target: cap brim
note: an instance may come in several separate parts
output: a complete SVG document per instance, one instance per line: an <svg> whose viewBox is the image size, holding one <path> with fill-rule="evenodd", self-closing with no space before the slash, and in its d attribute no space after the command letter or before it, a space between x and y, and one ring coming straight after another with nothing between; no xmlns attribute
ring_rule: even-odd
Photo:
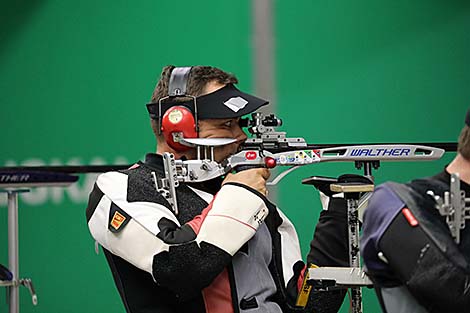
<svg viewBox="0 0 470 313"><path fill-rule="evenodd" d="M269 103L268 101L243 92L239 90L232 84L229 84L224 87L212 93L202 96L196 98L197 106L197 114L199 119L230 118L240 117L253 112L265 105Z"/></svg>
<svg viewBox="0 0 470 313"><path fill-rule="evenodd" d="M181 105L188 107L193 112L197 113L197 119L217 119L241 117L255 111L259 108L269 103L268 101L248 94L239 90L232 84L227 84L226 86L211 93L195 98L196 109L194 105L194 101L189 101L183 102L179 101L174 97L169 97L161 102L161 112L159 112L159 107L158 103L151 103L147 104L147 108L152 118L158 118L158 116L162 116L170 107Z"/></svg>

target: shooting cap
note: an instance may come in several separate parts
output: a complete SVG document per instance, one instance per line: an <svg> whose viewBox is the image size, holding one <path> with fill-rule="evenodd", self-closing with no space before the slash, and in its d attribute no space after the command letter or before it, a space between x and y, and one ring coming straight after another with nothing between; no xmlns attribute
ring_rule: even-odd
<svg viewBox="0 0 470 313"><path fill-rule="evenodd" d="M465 124L470 127L470 109L468 109L465 120Z"/></svg>
<svg viewBox="0 0 470 313"><path fill-rule="evenodd" d="M187 107L193 112L197 112L197 119L219 119L240 117L253 112L259 108L269 103L268 101L243 92L238 89L232 84L227 84L226 86L211 93L197 97L196 98L196 103L197 109L193 106L196 104L192 100L184 102L166 101L161 103L161 112L158 112L158 106L151 104L147 105L148 110L151 115L157 116L166 111L171 107L177 105L183 105Z"/></svg>

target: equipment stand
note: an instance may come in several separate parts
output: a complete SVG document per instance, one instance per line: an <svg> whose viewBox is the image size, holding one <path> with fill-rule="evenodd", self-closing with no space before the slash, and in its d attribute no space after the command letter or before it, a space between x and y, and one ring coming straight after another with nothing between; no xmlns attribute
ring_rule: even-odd
<svg viewBox="0 0 470 313"><path fill-rule="evenodd" d="M371 286L372 282L368 278L362 270L360 263L359 236L359 214L358 210L361 194L365 194L364 197L368 197L368 194L374 190L374 184L359 182L354 182L342 183L336 182L329 185L329 189L335 193L344 193L344 197L347 202L348 230L349 256L349 268L335 267L321 267L309 269L309 280L313 280L327 286L327 288L351 288L351 304L353 313L362 313L362 297L361 286Z"/></svg>
<svg viewBox="0 0 470 313"><path fill-rule="evenodd" d="M18 194L24 192L28 192L30 189L11 189L1 190L0 188L0 192L6 192L8 199L8 260L9 269L13 276L12 281L0 281L0 286L6 286L8 293L9 313L19 313L19 286L24 285L29 288L32 295L33 304L37 304L37 297L32 286L32 283L30 279L19 279L19 247L18 230L19 226L18 221Z"/></svg>
<svg viewBox="0 0 470 313"><path fill-rule="evenodd" d="M9 264L9 268L13 275L13 279L12 282L16 282L19 276L19 262L18 227L18 192L14 190L10 191L7 191L8 199L8 246ZM19 285L13 284L9 287L9 295L10 313L14 313L19 312Z"/></svg>
<svg viewBox="0 0 470 313"><path fill-rule="evenodd" d="M359 227L358 204L360 196L360 193L371 192L374 190L374 185L370 184L345 183L341 184L332 184L330 187L333 192L343 192L347 202L349 250L349 262L350 267L355 269L360 270L359 232ZM351 287L352 313L362 313L362 296L361 287Z"/></svg>
<svg viewBox="0 0 470 313"><path fill-rule="evenodd" d="M0 187L5 189L0 189L0 193L7 193L8 201L8 259L9 261L7 273L8 280L0 280L0 286L7 287L9 311L9 313L19 313L19 289L20 285L26 286L31 294L33 305L37 305L37 298L31 278L19 278L19 245L18 230L19 226L18 211L18 194L24 192L29 192L30 188L37 187L64 187L70 185L78 180L78 176L75 176L63 173L44 172L36 171L22 171L24 170L15 171L7 168L7 170L0 170Z"/></svg>

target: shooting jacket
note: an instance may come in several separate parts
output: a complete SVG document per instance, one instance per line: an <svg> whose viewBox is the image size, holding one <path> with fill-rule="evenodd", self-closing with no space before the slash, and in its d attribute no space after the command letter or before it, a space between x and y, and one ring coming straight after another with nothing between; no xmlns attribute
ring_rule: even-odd
<svg viewBox="0 0 470 313"><path fill-rule="evenodd" d="M461 232L461 242L457 245L449 231L446 220L435 207L435 201L426 191L433 191L435 195L443 196L444 192L449 190L450 175L444 171L430 178L415 180L407 184L386 183L378 187L369 201L369 205L364 214L363 234L361 240L361 250L368 274L373 280L376 286L385 290L381 295L400 294L399 299L388 301L386 297L382 299L382 304L388 312L420 311L433 312L464 312L470 305L470 291L468 285L470 278L470 229L469 222ZM470 195L470 186L461 181L461 189ZM398 286L406 286L398 293L394 292ZM409 307L414 309L405 309L407 296ZM411 298L406 295L409 291Z"/></svg>
<svg viewBox="0 0 470 313"><path fill-rule="evenodd" d="M261 194L245 185L233 183L222 186L220 179L193 185L181 184L176 189L179 211L178 215L174 214L169 204L161 194L156 191L154 175L157 179L163 177L163 165L161 156L149 153L145 160L124 171L105 173L99 176L90 197L86 213L89 229L93 237L104 249L106 257L127 312L245 312L290 312L296 296L298 275L303 267L297 235L293 226L286 216Z"/></svg>

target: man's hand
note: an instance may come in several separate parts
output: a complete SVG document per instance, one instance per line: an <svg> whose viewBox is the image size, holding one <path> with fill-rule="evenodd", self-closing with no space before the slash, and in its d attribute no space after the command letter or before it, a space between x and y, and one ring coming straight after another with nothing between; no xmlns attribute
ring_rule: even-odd
<svg viewBox="0 0 470 313"><path fill-rule="evenodd" d="M265 195L267 194L266 183L267 180L270 176L270 171L266 168L253 168L255 169L250 169L239 172L235 174L227 174L226 178L224 179L223 184L230 182L239 183L250 187Z"/></svg>

